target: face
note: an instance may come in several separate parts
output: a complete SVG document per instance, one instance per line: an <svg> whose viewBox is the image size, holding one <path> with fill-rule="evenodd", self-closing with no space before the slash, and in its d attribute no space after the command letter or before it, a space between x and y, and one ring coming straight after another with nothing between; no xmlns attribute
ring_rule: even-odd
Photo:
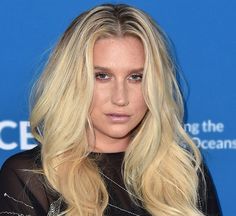
<svg viewBox="0 0 236 216"><path fill-rule="evenodd" d="M95 43L93 57L95 82L93 99L91 107L91 118L95 133L95 151L106 152L110 152L125 151L130 141L130 136L131 132L141 121L147 111L147 107L144 100L142 92L142 77L145 59L144 49L141 41L135 37L129 36L123 37L115 37L100 39Z"/></svg>

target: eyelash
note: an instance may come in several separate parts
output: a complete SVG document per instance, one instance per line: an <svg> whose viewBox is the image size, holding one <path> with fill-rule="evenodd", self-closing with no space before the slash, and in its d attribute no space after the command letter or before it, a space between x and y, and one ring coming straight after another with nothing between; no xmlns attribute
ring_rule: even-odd
<svg viewBox="0 0 236 216"><path fill-rule="evenodd" d="M143 74L138 73L136 74L132 74L129 76L129 80L136 82L138 82L142 81ZM130 79L133 77L134 79ZM136 78L134 78L135 76Z"/></svg>
<svg viewBox="0 0 236 216"><path fill-rule="evenodd" d="M95 79L100 80L106 80L110 79L110 75L108 73L98 72L96 73L95 74ZM105 78L101 76L105 76L104 75L108 77L106 78Z"/></svg>
<svg viewBox="0 0 236 216"><path fill-rule="evenodd" d="M105 81L110 79L111 77L112 76L108 73L102 72L96 72L95 75L95 79L102 81ZM143 77L143 74L139 73L133 73L135 74L130 74L128 78L128 80L132 81L133 82L141 82Z"/></svg>

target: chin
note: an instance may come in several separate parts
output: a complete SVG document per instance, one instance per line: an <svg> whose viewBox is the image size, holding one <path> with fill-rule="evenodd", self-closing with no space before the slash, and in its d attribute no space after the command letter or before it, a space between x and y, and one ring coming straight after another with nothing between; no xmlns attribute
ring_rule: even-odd
<svg viewBox="0 0 236 216"><path fill-rule="evenodd" d="M107 133L108 136L115 139L122 139L127 137L130 136L130 130L129 132L125 131L119 131L121 132L116 131L114 132Z"/></svg>

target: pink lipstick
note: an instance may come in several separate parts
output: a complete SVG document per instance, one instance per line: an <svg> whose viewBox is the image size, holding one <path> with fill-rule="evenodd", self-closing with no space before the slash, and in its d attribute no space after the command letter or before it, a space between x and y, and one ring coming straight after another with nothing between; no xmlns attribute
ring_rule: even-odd
<svg viewBox="0 0 236 216"><path fill-rule="evenodd" d="M106 114L106 115L111 121L121 123L126 122L130 119L130 115L117 113L108 113L110 114Z"/></svg>

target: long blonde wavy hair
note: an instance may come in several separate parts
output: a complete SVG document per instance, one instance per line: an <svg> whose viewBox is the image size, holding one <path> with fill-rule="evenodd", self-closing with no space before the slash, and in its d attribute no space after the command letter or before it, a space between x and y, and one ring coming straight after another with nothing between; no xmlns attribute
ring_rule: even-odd
<svg viewBox="0 0 236 216"><path fill-rule="evenodd" d="M62 213L71 216L102 215L109 201L105 183L99 173L98 166L87 156L91 151L91 144L88 140L88 131L94 129L89 116L91 102L93 95L94 75L93 68L93 47L98 38L132 36L137 37L142 41L145 52L145 63L144 74L142 83L144 99L148 107L148 111L135 133L125 153L123 164L123 177L127 190L140 200L145 209L152 215L159 216L201 216L202 214L197 208L198 171L201 158L199 151L182 127L183 111L183 104L181 94L176 81L175 66L170 57L167 44L164 35L159 28L147 14L140 10L123 4L115 5L108 4L96 7L82 14L76 18L64 33L51 55L45 69L34 88L34 100L31 115L31 126L33 135L41 144L41 149L43 172L48 184L52 188L59 193L67 205L67 209Z"/></svg>

